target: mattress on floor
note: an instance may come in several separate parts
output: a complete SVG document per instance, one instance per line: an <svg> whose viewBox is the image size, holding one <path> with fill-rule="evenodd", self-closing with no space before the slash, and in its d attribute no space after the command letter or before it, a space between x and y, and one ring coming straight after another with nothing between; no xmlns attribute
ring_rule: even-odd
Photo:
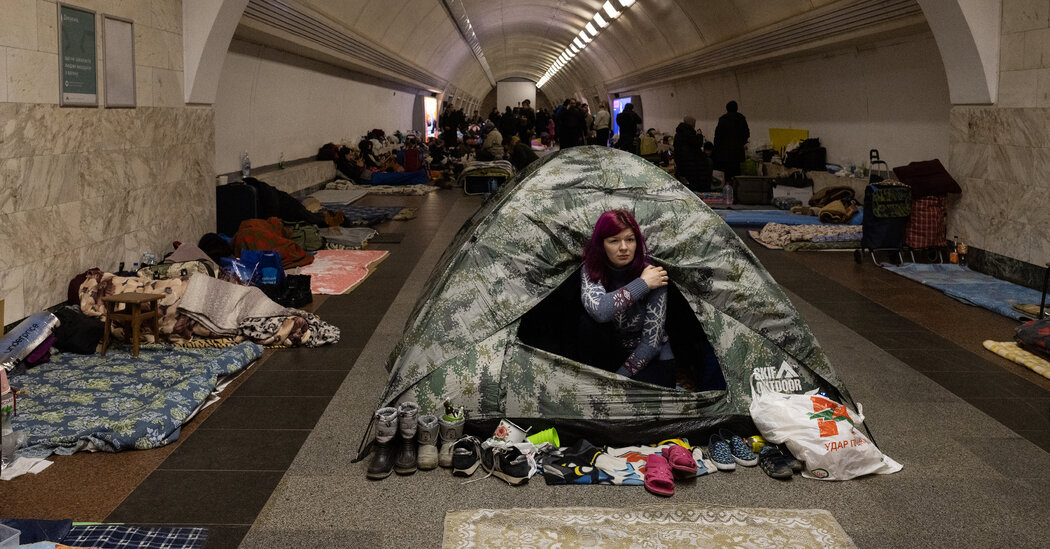
<svg viewBox="0 0 1050 549"><path fill-rule="evenodd" d="M67 455L83 450L114 452L163 446L177 439L181 428L215 389L221 376L238 372L261 356L263 347L247 342L226 348L180 348L164 345L142 345L138 358L131 355L127 346L111 347L106 356L55 353L50 361L11 378L12 385L20 388L17 413L13 420L13 429L27 433L27 446L18 452L18 456L39 458L53 454Z"/></svg>
<svg viewBox="0 0 1050 549"><path fill-rule="evenodd" d="M763 226L768 223L777 223L787 225L844 225L821 222L816 216L809 216L794 214L788 211L776 209L761 209L757 210L751 209L743 210L730 209L726 210L716 210L717 214L723 218L729 226ZM861 225L863 215L859 213L850 220L849 225Z"/></svg>
<svg viewBox="0 0 1050 549"><path fill-rule="evenodd" d="M1012 308L1016 304L1039 303L1043 294L1039 291L1015 284L978 272L957 264L925 264L907 263L902 265L882 264L883 268L941 291L953 298L968 304L982 307L1013 319L1026 319L1028 317Z"/></svg>

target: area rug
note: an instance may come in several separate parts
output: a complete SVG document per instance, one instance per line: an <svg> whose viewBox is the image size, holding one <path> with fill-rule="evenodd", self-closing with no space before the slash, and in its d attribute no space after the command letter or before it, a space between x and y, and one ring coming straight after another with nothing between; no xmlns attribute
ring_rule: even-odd
<svg viewBox="0 0 1050 549"><path fill-rule="evenodd" d="M1013 304L1027 304L1039 302L1043 294L1039 291L998 279L957 264L906 264L900 265L882 264L883 268L941 291L955 299L971 305L982 307L1013 319L1026 319L1027 316L1014 310Z"/></svg>
<svg viewBox="0 0 1050 549"><path fill-rule="evenodd" d="M360 206L336 203L323 203L324 208L328 210L342 212L345 218L344 226L366 226L378 224L395 218L404 208L401 206Z"/></svg>
<svg viewBox="0 0 1050 549"><path fill-rule="evenodd" d="M413 195L418 196L425 195L438 190L438 187L424 184L418 185L403 185L399 186L391 185L359 185L343 180L337 180L327 184L325 189L344 190L363 190L370 194L397 195Z"/></svg>
<svg viewBox="0 0 1050 549"><path fill-rule="evenodd" d="M300 272L311 276L311 291L315 294L339 295L349 292L364 280L370 273L373 267L388 256L390 252L383 250L319 250L312 264L304 268Z"/></svg>
<svg viewBox="0 0 1050 549"><path fill-rule="evenodd" d="M1039 374L1046 378L1050 379L1050 362L1035 354L1027 351L1019 347L1017 343L1013 342L998 342L991 340L985 340L982 344L987 349L1018 364L1022 365Z"/></svg>
<svg viewBox="0 0 1050 549"><path fill-rule="evenodd" d="M445 517L443 548L504 547L527 548L612 548L743 547L782 547L833 548L856 547L851 539L828 511L819 509L790 509L744 508L688 503L642 505L624 509L592 507L485 509L448 512Z"/></svg>
<svg viewBox="0 0 1050 549"><path fill-rule="evenodd" d="M314 192L310 196L317 199L320 203L336 203L349 204L358 200L368 194L368 190L350 190L327 189Z"/></svg>

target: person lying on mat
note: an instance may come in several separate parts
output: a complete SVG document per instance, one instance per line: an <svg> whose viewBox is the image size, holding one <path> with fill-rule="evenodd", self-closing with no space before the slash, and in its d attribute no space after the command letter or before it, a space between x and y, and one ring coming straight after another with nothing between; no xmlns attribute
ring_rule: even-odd
<svg viewBox="0 0 1050 549"><path fill-rule="evenodd" d="M583 270L581 278L581 299L588 316L600 325L612 325L614 349L606 349L600 360L608 364L611 356L618 366L616 373L635 379L669 387L675 387L674 359L664 326L666 318L668 273L660 266L648 264L644 237L631 213L625 210L610 210L601 214L583 251ZM591 343L601 344L600 340Z"/></svg>

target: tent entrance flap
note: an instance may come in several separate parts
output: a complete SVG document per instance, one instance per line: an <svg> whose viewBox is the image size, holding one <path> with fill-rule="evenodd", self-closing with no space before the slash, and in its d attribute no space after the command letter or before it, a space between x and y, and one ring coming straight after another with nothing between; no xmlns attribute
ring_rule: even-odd
<svg viewBox="0 0 1050 549"><path fill-rule="evenodd" d="M522 343L568 359L614 373L623 363L628 353L621 348L611 325L596 323L583 308L581 297L581 269L577 269L572 275L532 309L521 317L517 335ZM726 390L726 384L719 361L700 322L681 293L673 283L669 286L667 319L665 325L675 358L677 385L683 389L690 391Z"/></svg>

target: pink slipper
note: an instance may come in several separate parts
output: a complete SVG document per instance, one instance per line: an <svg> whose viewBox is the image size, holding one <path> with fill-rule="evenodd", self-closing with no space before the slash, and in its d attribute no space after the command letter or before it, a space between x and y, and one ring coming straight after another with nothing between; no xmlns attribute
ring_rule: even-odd
<svg viewBox="0 0 1050 549"><path fill-rule="evenodd" d="M653 494L661 496L669 497L674 494L674 483L670 465L666 459L660 454L651 454L646 457L646 464L644 474L644 484L646 489Z"/></svg>
<svg viewBox="0 0 1050 549"><path fill-rule="evenodd" d="M661 450L662 454L668 461L675 476L684 477L695 477L697 472L697 464L689 450L677 444L672 444L668 447Z"/></svg>

